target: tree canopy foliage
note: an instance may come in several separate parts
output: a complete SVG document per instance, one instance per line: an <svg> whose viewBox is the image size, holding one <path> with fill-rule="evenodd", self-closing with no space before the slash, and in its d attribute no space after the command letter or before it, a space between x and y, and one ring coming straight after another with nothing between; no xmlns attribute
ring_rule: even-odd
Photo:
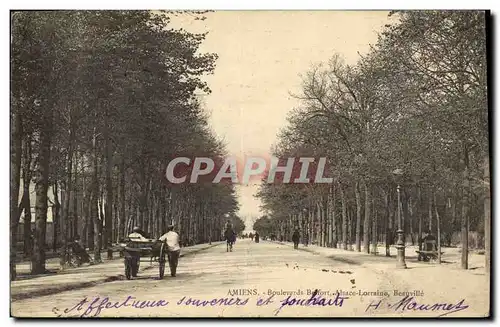
<svg viewBox="0 0 500 327"><path fill-rule="evenodd" d="M67 264L67 243L78 237L95 252L95 261L100 261L100 251L124 237L135 224L151 235L158 237L170 222L174 222L184 245L220 239L224 214L234 214L238 209L235 192L231 185L195 184L176 186L166 183L164 176L167 162L180 154L191 157L198 155L221 159L226 153L224 145L210 129L199 95L211 93L202 76L215 72L217 53L200 53L199 48L207 34L194 34L170 26L169 17L172 13L141 11L25 11L12 13L11 104L11 255L15 256L17 231L22 212L24 221L31 221L31 207L36 206L34 244L25 244L25 251L33 251L33 273L44 272L46 246L61 252L61 264ZM48 205L53 208L54 244L47 245L45 238ZM36 184L36 204L29 203L29 189L24 188L23 200L18 204L20 179L29 186L30 181ZM26 224L24 242L30 243L30 224ZM205 19L202 12L191 12L192 19ZM46 201L49 190L53 191L53 204ZM11 273L15 278L14 256L11 261Z"/></svg>
<svg viewBox="0 0 500 327"><path fill-rule="evenodd" d="M394 233L398 227L397 212L400 207L404 232L414 243L423 229L431 229L441 243L456 243L453 236L460 231L462 247L468 248L469 228L489 245L489 176L486 23L485 13L477 11L400 11L389 14L397 19L383 29L376 44L353 65L346 65L339 54L334 54L329 62L316 65L304 74L301 92L295 96L302 102L289 117L287 126L280 136L274 151L275 156L325 156L329 158L330 174L336 177L332 185L317 184L301 185L283 184L279 185L263 184L259 194L269 220L279 222L274 228L282 239L290 239L294 228L300 227L304 237L324 246L351 248L354 242L357 250L370 251L369 245L385 240L388 248L394 239ZM463 251L462 266L467 268L467 251ZM397 200L397 184L401 188L400 205Z"/></svg>

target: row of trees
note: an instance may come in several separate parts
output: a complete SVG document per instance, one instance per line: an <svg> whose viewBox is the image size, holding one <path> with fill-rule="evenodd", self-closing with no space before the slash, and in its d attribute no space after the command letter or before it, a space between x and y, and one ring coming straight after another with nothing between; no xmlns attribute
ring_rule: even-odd
<svg viewBox="0 0 500 327"><path fill-rule="evenodd" d="M68 243L77 238L93 250L96 263L101 260L100 251L126 235L135 224L153 236L159 236L169 222L174 222L185 245L221 239L225 214L233 214L238 210L235 192L230 184L201 184L169 185L164 179L167 162L178 155L222 158L225 154L224 146L210 130L198 94L211 92L201 77L214 71L217 54L198 52L206 34L194 34L170 28L169 16L180 13L155 13L143 11L32 11L12 13L11 64L11 166L10 176L11 194L11 279L15 278L18 225L22 215L25 222L24 250L32 259L32 274L45 272L45 253L48 246L60 250L62 267L68 263ZM53 208L54 244L46 245L47 205ZM31 209L35 206L34 244L31 244ZM30 203L29 186L35 184L36 203ZM193 19L204 19L203 12L189 12ZM48 203L48 191L52 193L53 203Z"/></svg>
<svg viewBox="0 0 500 327"><path fill-rule="evenodd" d="M270 219L268 216L264 215L259 218L254 222L253 226L253 230L257 232L262 238L266 238L279 231L280 226L278 225L279 221L276 219ZM281 238L280 236L281 241L285 240L284 233L280 233ZM287 237L286 240L290 240Z"/></svg>
<svg viewBox="0 0 500 327"><path fill-rule="evenodd" d="M236 235L242 235L242 233L245 229L245 224L243 220L238 216L234 214L230 216L228 220L231 222L231 225Z"/></svg>
<svg viewBox="0 0 500 327"><path fill-rule="evenodd" d="M281 238L289 240L295 228L300 228L303 236L320 245L362 251L376 253L375 244L385 241L388 250L398 228L398 212L401 212L406 240L415 243L425 228L438 235L438 243L454 243L453 239L459 231L462 248L462 268L467 268L467 253L470 231L484 237L487 271L489 271L490 239L490 198L489 175L486 18L484 12L464 11L412 11L391 13L395 22L386 25L377 42L355 65L345 65L339 55L334 55L327 65L316 65L304 75L301 93L295 96L302 101L289 117L289 122L273 152L278 157L329 157L329 176L334 178L333 184L263 184L259 194L267 215L265 224Z"/></svg>

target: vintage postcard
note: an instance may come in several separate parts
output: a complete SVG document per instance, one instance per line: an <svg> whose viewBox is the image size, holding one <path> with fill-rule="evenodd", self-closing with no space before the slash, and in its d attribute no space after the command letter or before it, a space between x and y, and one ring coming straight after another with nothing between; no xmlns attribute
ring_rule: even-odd
<svg viewBox="0 0 500 327"><path fill-rule="evenodd" d="M286 11L57 10L53 11L11 11L10 112L10 314L17 318L99 318L104 317L339 318L490 317L491 224L488 71L490 12L484 11Z"/></svg>

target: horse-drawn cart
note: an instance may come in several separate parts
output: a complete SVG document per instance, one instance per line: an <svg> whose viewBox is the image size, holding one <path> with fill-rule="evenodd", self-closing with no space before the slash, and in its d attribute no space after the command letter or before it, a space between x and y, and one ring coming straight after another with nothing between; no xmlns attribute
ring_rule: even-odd
<svg viewBox="0 0 500 327"><path fill-rule="evenodd" d="M166 243L156 240L139 241L137 240L129 240L120 244L120 248L123 253L124 257L125 275L127 279L131 279L133 277L137 277L138 272L141 260L141 257L149 257L151 262L155 261L159 263L159 278L163 279L164 275L167 251Z"/></svg>

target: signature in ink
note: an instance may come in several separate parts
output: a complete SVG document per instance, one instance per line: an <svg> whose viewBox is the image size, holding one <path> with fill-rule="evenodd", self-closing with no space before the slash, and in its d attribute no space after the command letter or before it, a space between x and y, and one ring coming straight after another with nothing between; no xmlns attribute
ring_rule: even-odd
<svg viewBox="0 0 500 327"><path fill-rule="evenodd" d="M365 310L366 313L369 310L378 310L382 306L394 311L395 312L422 311L433 311L442 312L437 316L440 317L445 316L449 314L467 309L470 305L465 304L465 299L462 299L456 303L434 303L432 304L418 303L414 297L407 295L400 300L394 303L385 303L385 307L382 303L383 300L373 301L369 304Z"/></svg>
<svg viewBox="0 0 500 327"><path fill-rule="evenodd" d="M290 296L281 301L281 306L275 312L275 317L281 311L283 307L288 306L331 306L342 307L344 301L350 297L342 296L337 292L335 298L326 298L318 295L319 290L316 289L313 293L309 299L300 299Z"/></svg>
<svg viewBox="0 0 500 327"><path fill-rule="evenodd" d="M86 297L78 303L72 307L64 309L62 314L57 308L53 308L53 312L60 317L63 315L73 315L79 317L98 317L102 311L108 309L118 309L124 307L139 309L167 306L169 302L163 299L150 301L150 300L143 301L139 300L132 296L128 296L125 300L119 301L112 301L107 297L101 298L97 297L92 300L90 300Z"/></svg>

